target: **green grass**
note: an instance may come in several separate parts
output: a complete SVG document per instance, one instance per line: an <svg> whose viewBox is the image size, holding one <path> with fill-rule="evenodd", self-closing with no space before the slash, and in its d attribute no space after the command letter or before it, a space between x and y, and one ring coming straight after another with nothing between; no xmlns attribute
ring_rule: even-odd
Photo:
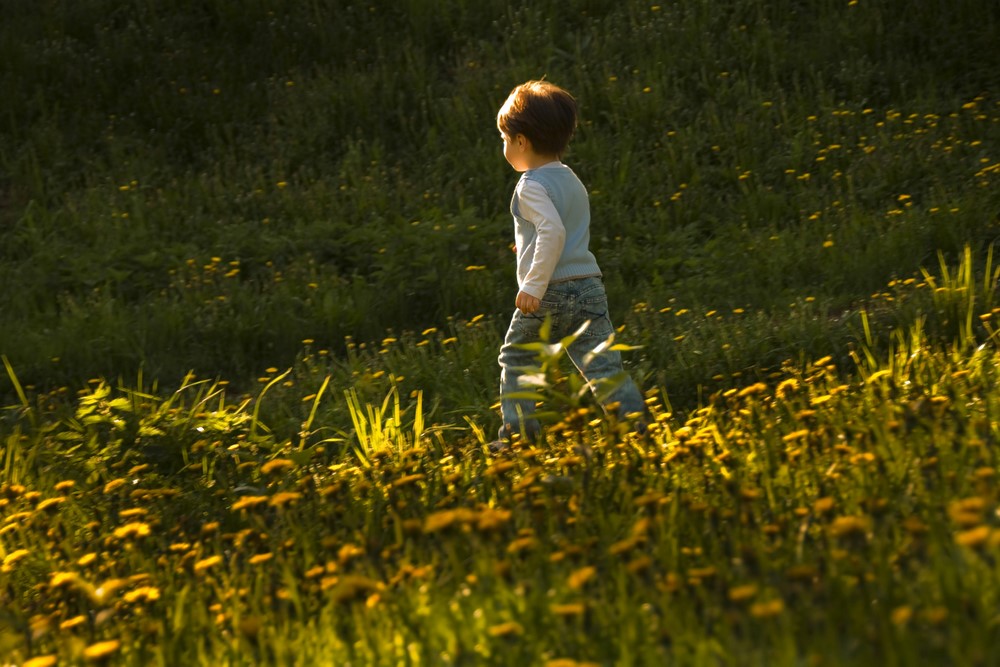
<svg viewBox="0 0 1000 667"><path fill-rule="evenodd" d="M505 454L489 455L482 431L426 424L421 392L408 399L395 389L380 401L364 402L361 380L343 401L331 395L329 374L318 390L302 397L273 376L255 401L232 401L223 385L190 379L175 393L96 382L72 401L55 395L29 396L4 414L3 557L4 649L17 660L49 656L74 665L105 645L119 664L678 664L989 664L996 639L996 493L997 349L957 337L949 347L929 343L927 320L899 333L887 352L861 345L850 368L839 369L830 357L786 364L767 381L716 392L686 418L671 413L657 391L650 392L651 434L642 441L586 407L566 413L538 448L517 444ZM266 428L259 407L273 401L302 404L301 432L285 437ZM336 403L345 403L350 418L323 416Z"/></svg>
<svg viewBox="0 0 1000 667"><path fill-rule="evenodd" d="M0 406L0 652L16 665L35 655L86 664L85 648L117 640L109 661L125 664L761 664L990 664L996 633L996 344L1000 110L999 10L984 2L694 0L669 4L600 1L437 3L117 2L34 3L7 2L0 34L0 115ZM649 441L639 442L577 400L540 449L491 456L481 447L497 426L497 353L515 292L508 200L516 178L502 159L494 113L514 84L542 76L570 89L580 100L581 124L566 159L591 189L593 249L603 269L620 342L641 347L625 356L658 418ZM573 393L565 376L548 389L554 400Z"/></svg>
<svg viewBox="0 0 1000 667"><path fill-rule="evenodd" d="M640 301L658 309L676 302L700 310L745 308L779 321L789 303L811 295L841 313L897 276L905 278L970 243L978 255L996 235L997 60L990 40L1000 19L984 2L925 3L919 13L900 3L741 2L658 5L607 3L457 6L448 12L424 11L420 2L342 6L320 2L292 10L268 2L179 5L89 2L41 10L15 2L0 36L3 88L18 91L0 120L2 280L0 345L29 385L78 384L95 375L133 377L138 370L175 385L188 370L244 383L269 365L290 366L307 337L341 355L344 336L379 341L388 329L421 331L454 317L492 316L500 333L511 304L513 275L507 202L516 177L502 160L492 118L509 89L525 78L544 75L574 91L581 103L582 123L568 159L592 190L595 252L603 265L617 321L631 324L629 309ZM697 386L667 379L690 397ZM809 344L797 340L776 359Z"/></svg>

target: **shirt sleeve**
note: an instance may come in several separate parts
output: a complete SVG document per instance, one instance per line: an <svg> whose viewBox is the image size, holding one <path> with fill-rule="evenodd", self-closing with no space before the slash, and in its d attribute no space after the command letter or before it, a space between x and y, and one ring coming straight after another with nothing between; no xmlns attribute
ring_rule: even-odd
<svg viewBox="0 0 1000 667"><path fill-rule="evenodd" d="M542 185L532 180L524 180L519 187L519 214L535 226L537 235L533 255L530 259L530 267L519 289L540 299L544 294L564 248L566 231L558 211Z"/></svg>

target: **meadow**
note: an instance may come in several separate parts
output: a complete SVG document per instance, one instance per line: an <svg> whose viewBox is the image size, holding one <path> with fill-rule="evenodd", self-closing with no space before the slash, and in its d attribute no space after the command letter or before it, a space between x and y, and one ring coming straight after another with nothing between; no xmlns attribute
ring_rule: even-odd
<svg viewBox="0 0 1000 667"><path fill-rule="evenodd" d="M675 2L335 2L86 0L73 3L7 2L0 37L0 117L0 664L246 665L991 665L1000 641L997 346L1000 143L1000 8L975 1L743 0ZM493 116L512 86L543 75L578 95L582 121L566 160L591 188L594 251L602 266L628 369L645 390L653 421L645 437L603 414L563 363L560 341L539 345L540 394L555 411L543 442L493 454L486 446L498 424L496 355L516 293L508 202L516 178L503 159Z"/></svg>

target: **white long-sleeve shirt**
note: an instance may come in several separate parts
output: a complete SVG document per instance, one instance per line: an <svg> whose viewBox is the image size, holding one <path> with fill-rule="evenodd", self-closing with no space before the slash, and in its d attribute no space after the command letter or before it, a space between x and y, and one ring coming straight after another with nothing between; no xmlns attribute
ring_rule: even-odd
<svg viewBox="0 0 1000 667"><path fill-rule="evenodd" d="M555 161L523 173L512 198L511 211L514 217L519 289L540 299L550 283L578 278L602 275L596 259L589 250L589 227L590 221L589 200L585 187L572 170L561 162Z"/></svg>

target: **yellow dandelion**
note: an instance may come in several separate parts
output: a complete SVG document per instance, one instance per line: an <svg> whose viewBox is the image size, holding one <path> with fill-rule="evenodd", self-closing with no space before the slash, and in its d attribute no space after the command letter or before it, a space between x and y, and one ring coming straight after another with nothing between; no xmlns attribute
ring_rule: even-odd
<svg viewBox="0 0 1000 667"><path fill-rule="evenodd" d="M59 628L61 630L70 630L86 623L87 619L86 615L77 615L60 623Z"/></svg>
<svg viewBox="0 0 1000 667"><path fill-rule="evenodd" d="M21 667L51 667L57 664L57 656L53 655L46 655L44 656L38 656L30 659L23 663Z"/></svg>
<svg viewBox="0 0 1000 667"><path fill-rule="evenodd" d="M274 495L270 500L269 505L275 507L282 507L288 504L293 504L302 498L302 494L298 492L281 492Z"/></svg>
<svg viewBox="0 0 1000 667"><path fill-rule="evenodd" d="M457 523L468 523L477 519L479 515L475 511L467 508L456 508L449 510L445 510L432 513L427 516L425 520L423 529L424 533L433 533L447 528Z"/></svg>
<svg viewBox="0 0 1000 667"><path fill-rule="evenodd" d="M779 383L776 389L776 395L780 398L782 398L790 392L795 391L799 386L799 382L794 378L790 378Z"/></svg>
<svg viewBox="0 0 1000 667"><path fill-rule="evenodd" d="M992 529L988 526L984 525L955 533L955 542L961 546L973 548L983 545L990 537L992 533Z"/></svg>
<svg viewBox="0 0 1000 667"><path fill-rule="evenodd" d="M770 618L778 616L784 612L784 603L780 598L768 601L755 603L750 607L750 614L755 618Z"/></svg>
<svg viewBox="0 0 1000 667"><path fill-rule="evenodd" d="M7 568L12 567L17 563L27 557L30 553L30 551L26 549L18 549L7 555L3 560L3 566L5 571L8 571Z"/></svg>
<svg viewBox="0 0 1000 667"><path fill-rule="evenodd" d="M103 488L103 494L109 494L122 487L126 485L126 480L120 478L112 480L105 484Z"/></svg>
<svg viewBox="0 0 1000 667"><path fill-rule="evenodd" d="M127 593L123 596L124 601L128 603L145 602L152 602L160 599L160 592L158 588L151 586L143 586Z"/></svg>
<svg viewBox="0 0 1000 667"><path fill-rule="evenodd" d="M49 584L50 588L59 588L59 587L75 583L78 578L75 572L54 572L51 576Z"/></svg>
<svg viewBox="0 0 1000 667"><path fill-rule="evenodd" d="M97 643L87 647L83 651L84 658L89 661L95 661L104 659L118 651L120 647L120 640L110 640Z"/></svg>
<svg viewBox="0 0 1000 667"><path fill-rule="evenodd" d="M835 537L843 537L856 534L864 534L870 528L870 520L864 516L841 516L834 519L829 529L831 534Z"/></svg>
<svg viewBox="0 0 1000 667"><path fill-rule="evenodd" d="M269 500L269 496L244 496L232 504L232 511L237 511L252 508L262 504L266 504Z"/></svg>
<svg viewBox="0 0 1000 667"><path fill-rule="evenodd" d="M425 480L427 475L420 473L414 473L416 474L407 475L400 478L391 483L390 486L394 488L398 488L421 481Z"/></svg>
<svg viewBox="0 0 1000 667"><path fill-rule="evenodd" d="M567 580L567 584L571 589L578 590L584 586L588 582L597 574L596 568L592 566L586 566L576 570L570 574Z"/></svg>
<svg viewBox="0 0 1000 667"><path fill-rule="evenodd" d="M47 499L42 501L37 505L36 510L40 512L56 508L59 505L65 502L66 498L61 496Z"/></svg>
<svg viewBox="0 0 1000 667"><path fill-rule="evenodd" d="M736 602L743 602L755 597L758 591L757 585L753 584L747 584L745 585L735 586L729 590L728 596L731 601Z"/></svg>
<svg viewBox="0 0 1000 667"><path fill-rule="evenodd" d="M895 625L900 626L906 625L909 622L913 615L912 607L905 605L894 608L890 615L891 622Z"/></svg>
<svg viewBox="0 0 1000 667"><path fill-rule="evenodd" d="M133 518L146 515L149 512L143 508L132 508L130 509L122 510L119 514L120 517L125 518Z"/></svg>
<svg viewBox="0 0 1000 667"><path fill-rule="evenodd" d="M273 553L263 553L261 554L257 554L253 556L249 559L249 563L253 565L261 564L269 561L273 559Z"/></svg>
<svg viewBox="0 0 1000 667"><path fill-rule="evenodd" d="M261 467L261 473L267 475L284 471L295 467L295 463L288 459L277 458L263 464Z"/></svg>
<svg viewBox="0 0 1000 667"><path fill-rule="evenodd" d="M783 436L782 441L786 443L793 442L807 437L810 433L809 429L800 429Z"/></svg>
<svg viewBox="0 0 1000 667"><path fill-rule="evenodd" d="M586 611L586 605L582 603L571 603L567 604L553 604L550 608L554 615L562 617L576 616L583 615Z"/></svg>
<svg viewBox="0 0 1000 667"><path fill-rule="evenodd" d="M518 622L508 622L496 625L495 625L487 629L488 634L492 637L501 637L518 636L524 633L523 627Z"/></svg>
<svg viewBox="0 0 1000 667"><path fill-rule="evenodd" d="M131 522L114 530L114 536L119 539L127 539L131 537L144 537L149 535L151 531L148 524L140 522Z"/></svg>
<svg viewBox="0 0 1000 667"><path fill-rule="evenodd" d="M476 524L477 530L486 532L498 529L508 523L513 513L509 510L488 508L479 514Z"/></svg>
<svg viewBox="0 0 1000 667"><path fill-rule="evenodd" d="M364 549L356 545L348 543L342 546L338 551L338 560L341 564L345 564L358 557L365 555Z"/></svg>
<svg viewBox="0 0 1000 667"><path fill-rule="evenodd" d="M744 397L761 393L765 392L767 389L767 385L764 383L755 383L755 384L748 386L738 392L738 397Z"/></svg>
<svg viewBox="0 0 1000 667"><path fill-rule="evenodd" d="M95 601L102 604L109 600L112 595L119 589L126 585L125 579L113 578L105 581L92 591L92 596Z"/></svg>
<svg viewBox="0 0 1000 667"><path fill-rule="evenodd" d="M834 498L827 496L816 500L813 505L814 511L818 514L823 514L832 510L835 506L836 502Z"/></svg>
<svg viewBox="0 0 1000 667"><path fill-rule="evenodd" d="M533 549L538 546L538 540L531 536L526 536L514 540L508 545L507 552L511 554L515 554Z"/></svg>
<svg viewBox="0 0 1000 667"><path fill-rule="evenodd" d="M76 482L73 480L64 480L56 484L54 488L56 492L63 492L67 491L71 489L75 486Z"/></svg>
<svg viewBox="0 0 1000 667"><path fill-rule="evenodd" d="M217 565L222 562L221 556L216 555L197 561L194 566L194 571L197 573L201 573Z"/></svg>

